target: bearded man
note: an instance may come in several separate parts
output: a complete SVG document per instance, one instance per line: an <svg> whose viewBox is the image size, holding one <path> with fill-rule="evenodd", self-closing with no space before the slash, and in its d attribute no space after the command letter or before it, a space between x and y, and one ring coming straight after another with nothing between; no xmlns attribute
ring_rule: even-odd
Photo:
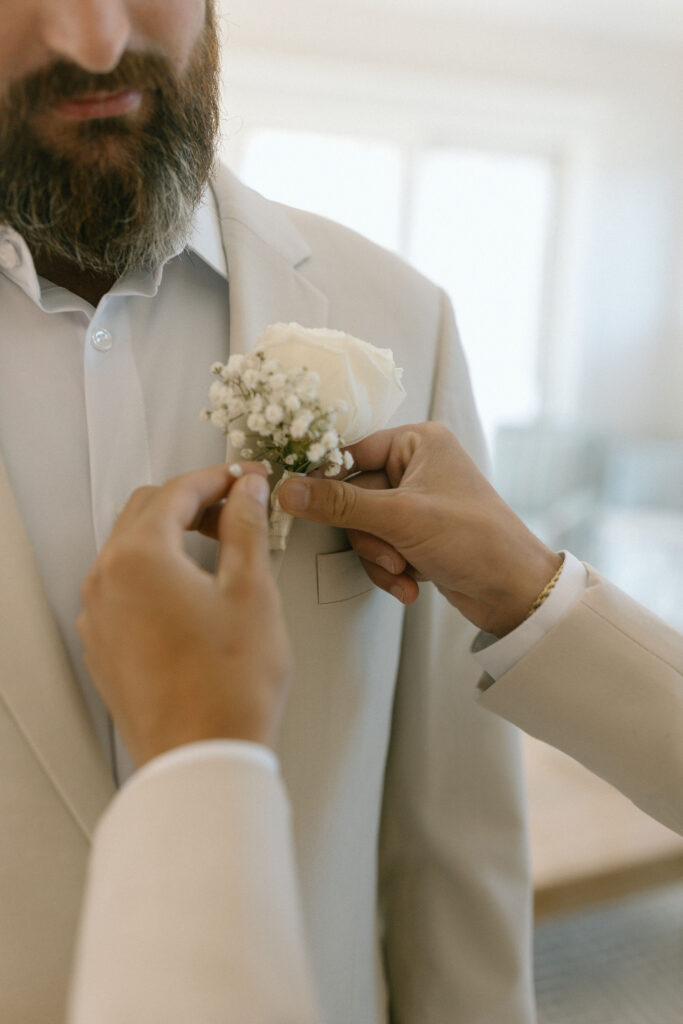
<svg viewBox="0 0 683 1024"><path fill-rule="evenodd" d="M274 320L333 327L393 349L408 386L402 421L445 420L480 463L484 448L450 306L442 293L394 257L336 224L265 201L214 163L219 102L216 12L209 0L5 0L0 48L0 402L0 574L0 935L0 1016L4 1024L53 1024L61 1019L90 839L100 814L135 767L91 683L76 634L80 582L133 489L224 459L224 442L200 421L212 363L252 347L261 331ZM362 560L364 537L313 523L296 523L278 580L294 648L295 680L277 754L290 797L304 918L327 1024L529 1023L533 1017L529 963L530 905L517 741L508 726L486 715L470 698L479 671L468 655L472 631L454 609L427 592L416 605L404 609L367 580L386 585L389 568ZM185 749L199 773L222 758L241 765L260 751L224 740ZM211 541L194 539L191 552L207 570L215 559ZM132 963L131 986L146 966Z"/></svg>

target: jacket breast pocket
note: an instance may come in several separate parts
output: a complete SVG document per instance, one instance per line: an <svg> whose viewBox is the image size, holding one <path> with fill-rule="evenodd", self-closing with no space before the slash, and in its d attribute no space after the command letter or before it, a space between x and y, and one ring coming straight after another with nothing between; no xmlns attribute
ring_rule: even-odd
<svg viewBox="0 0 683 1024"><path fill-rule="evenodd" d="M316 555L318 595L318 604L336 603L346 601L373 590L374 586L365 572L359 558L353 549Z"/></svg>

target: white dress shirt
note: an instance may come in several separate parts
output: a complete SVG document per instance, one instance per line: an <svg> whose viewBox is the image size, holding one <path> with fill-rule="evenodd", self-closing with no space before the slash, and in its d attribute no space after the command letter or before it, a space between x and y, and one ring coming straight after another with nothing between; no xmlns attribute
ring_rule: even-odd
<svg viewBox="0 0 683 1024"><path fill-rule="evenodd" d="M210 191L196 215L192 237L183 251L153 273L130 273L121 278L95 308L84 299L37 276L29 247L17 233L0 224L0 444L17 503L34 549L44 586L99 740L117 780L123 782L134 768L85 669L76 627L82 579L108 535L117 514L135 488L225 460L225 438L212 426L200 421L200 411L206 406L211 364L228 356L229 314L228 275L214 199ZM188 548L204 567L211 568L215 545L195 534L188 538Z"/></svg>

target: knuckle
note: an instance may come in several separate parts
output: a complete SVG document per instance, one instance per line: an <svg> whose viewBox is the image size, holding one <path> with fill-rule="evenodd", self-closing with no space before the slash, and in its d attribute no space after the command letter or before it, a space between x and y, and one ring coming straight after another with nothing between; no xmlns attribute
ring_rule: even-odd
<svg viewBox="0 0 683 1024"><path fill-rule="evenodd" d="M444 424L436 421L432 421L426 424L427 429L425 432L426 436L436 442L442 444L446 443L453 438L452 431Z"/></svg>
<svg viewBox="0 0 683 1024"><path fill-rule="evenodd" d="M88 603L94 598L99 578L99 573L97 563L90 568L85 576L81 584L80 593L82 600L84 604Z"/></svg>
<svg viewBox="0 0 683 1024"><path fill-rule="evenodd" d="M152 485L142 485L134 490L131 494L129 500L129 504L134 502L137 506L145 502L160 489Z"/></svg>
<svg viewBox="0 0 683 1024"><path fill-rule="evenodd" d="M254 538L264 536L266 529L267 521L264 509L254 497L240 503L239 507L234 510L233 526L237 528L244 537Z"/></svg>
<svg viewBox="0 0 683 1024"><path fill-rule="evenodd" d="M353 486L336 481L330 483L329 504L329 508L331 516L334 520L340 521L344 521L352 515L356 500Z"/></svg>
<svg viewBox="0 0 683 1024"><path fill-rule="evenodd" d="M114 582L128 578L138 569L143 558L143 552L138 545L127 542L117 542L104 548L99 557L96 569L99 579L107 579Z"/></svg>

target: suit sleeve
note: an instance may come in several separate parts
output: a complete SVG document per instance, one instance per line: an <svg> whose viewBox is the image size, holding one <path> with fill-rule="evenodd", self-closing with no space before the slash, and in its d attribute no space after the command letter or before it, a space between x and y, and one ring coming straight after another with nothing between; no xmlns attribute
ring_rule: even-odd
<svg viewBox="0 0 683 1024"><path fill-rule="evenodd" d="M305 950L289 825L289 807L279 775L258 763L219 758L176 763L130 784L118 794L100 824L94 842L72 984L68 1024L195 1024L320 1024L321 1020Z"/></svg>
<svg viewBox="0 0 683 1024"><path fill-rule="evenodd" d="M583 597L531 651L483 693L479 703L518 725L525 731L566 752L629 796L639 807L675 831L683 834L683 637L589 567L589 583Z"/></svg>
<svg viewBox="0 0 683 1024"><path fill-rule="evenodd" d="M386 962L392 996L391 1019L398 1024L437 1024L457 1020L458 1024L527 1024L534 1020L532 975L530 962L532 907L520 752L517 731L479 707L472 697L480 671L469 650L475 630L430 586L423 586L419 602L407 609L387 771L380 851L380 886ZM446 423L480 464L485 460L484 447L465 364L450 306L444 298L433 390L432 418Z"/></svg>

